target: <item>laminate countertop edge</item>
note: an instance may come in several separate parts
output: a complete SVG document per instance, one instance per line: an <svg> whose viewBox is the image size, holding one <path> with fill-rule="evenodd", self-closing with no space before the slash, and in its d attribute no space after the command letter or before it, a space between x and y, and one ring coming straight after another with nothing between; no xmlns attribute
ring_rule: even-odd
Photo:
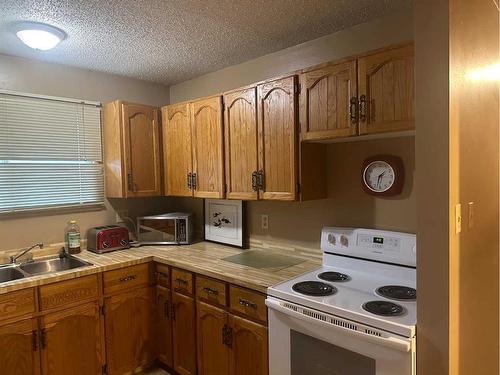
<svg viewBox="0 0 500 375"><path fill-rule="evenodd" d="M268 287L310 271L321 266L321 261L316 258L308 259L302 257L300 263L280 269L258 269L224 261L223 258L250 250L244 250L222 245L205 242L200 242L192 245L172 246L147 246L123 250L102 254L96 254L85 250L75 256L78 258L84 260L93 264L93 265L75 269L10 281L0 284L0 294L72 279L89 275L149 262L157 262L230 283L263 293L267 292ZM282 254L296 259L297 257L284 250ZM266 252L267 250L257 249Z"/></svg>

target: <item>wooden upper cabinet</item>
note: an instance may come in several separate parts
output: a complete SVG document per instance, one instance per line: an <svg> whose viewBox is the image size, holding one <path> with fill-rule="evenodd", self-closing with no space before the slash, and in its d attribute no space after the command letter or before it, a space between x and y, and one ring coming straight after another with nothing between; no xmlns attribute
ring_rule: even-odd
<svg viewBox="0 0 500 375"><path fill-rule="evenodd" d="M259 141L259 182L260 186L259 195L260 199L289 200L295 200L297 196L297 164L298 160L297 113L296 76L292 76L266 83L258 86L258 119Z"/></svg>
<svg viewBox="0 0 500 375"><path fill-rule="evenodd" d="M0 326L0 373L7 375L36 375L40 374L39 354L40 344L39 346L37 323L36 319L28 319L22 321Z"/></svg>
<svg viewBox="0 0 500 375"><path fill-rule="evenodd" d="M144 105L116 101L103 106L104 159L106 174L106 197L119 198L155 196L161 195L161 169L159 112L157 108Z"/></svg>
<svg viewBox="0 0 500 375"><path fill-rule="evenodd" d="M225 112L225 149L227 198L232 199L254 200L258 198L258 193L256 184L256 180L258 168L257 141L258 134L257 125L257 107L256 88L252 87L229 92L224 94Z"/></svg>
<svg viewBox="0 0 500 375"><path fill-rule="evenodd" d="M360 134L367 134L391 131L408 130L414 128L414 48L412 44L406 46L387 50L358 59L358 72L360 107Z"/></svg>
<svg viewBox="0 0 500 375"><path fill-rule="evenodd" d="M206 198L224 198L224 166L223 141L222 96L215 96L198 100L190 103L191 109L192 143L193 165L193 189L195 197Z"/></svg>
<svg viewBox="0 0 500 375"><path fill-rule="evenodd" d="M356 59L346 62L336 63L306 71L300 75L301 90L300 97L301 140L319 140L340 137L352 136L357 134L356 108L357 104Z"/></svg>
<svg viewBox="0 0 500 375"><path fill-rule="evenodd" d="M94 302L70 309L48 314L41 318L40 347L41 351L42 373L54 375L85 374L93 374L98 375L102 374L102 358L101 331L99 307L98 302Z"/></svg>
<svg viewBox="0 0 500 375"><path fill-rule="evenodd" d="M182 103L167 106L162 108L163 124L163 139L164 155L165 177L165 187L166 195L185 196L192 196L193 192L188 181L188 178L192 172L192 145L189 103Z"/></svg>

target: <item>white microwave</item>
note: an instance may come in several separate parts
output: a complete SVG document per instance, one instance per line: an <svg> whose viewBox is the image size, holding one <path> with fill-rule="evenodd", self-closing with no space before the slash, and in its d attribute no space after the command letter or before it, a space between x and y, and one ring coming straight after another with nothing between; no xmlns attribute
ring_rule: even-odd
<svg viewBox="0 0 500 375"><path fill-rule="evenodd" d="M188 244L192 242L193 233L192 214L179 212L158 215L146 216L137 218L137 241L142 245L157 245L180 244Z"/></svg>

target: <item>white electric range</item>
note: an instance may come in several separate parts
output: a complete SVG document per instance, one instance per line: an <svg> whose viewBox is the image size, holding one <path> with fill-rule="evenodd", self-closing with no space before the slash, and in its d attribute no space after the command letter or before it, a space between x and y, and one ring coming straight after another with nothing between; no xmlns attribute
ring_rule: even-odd
<svg viewBox="0 0 500 375"><path fill-rule="evenodd" d="M277 375L415 375L416 281L416 237L412 234L364 229L342 228L323 228L321 242L323 254L323 267L269 288L266 303L269 313L269 374Z"/></svg>

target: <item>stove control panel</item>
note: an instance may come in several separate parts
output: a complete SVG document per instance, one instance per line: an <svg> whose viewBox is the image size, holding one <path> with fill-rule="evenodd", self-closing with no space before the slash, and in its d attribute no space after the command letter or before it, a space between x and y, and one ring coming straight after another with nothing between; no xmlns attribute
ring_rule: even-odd
<svg viewBox="0 0 500 375"><path fill-rule="evenodd" d="M323 252L379 261L416 267L416 236L412 234L397 232L357 228L326 227L322 229L321 248Z"/></svg>

